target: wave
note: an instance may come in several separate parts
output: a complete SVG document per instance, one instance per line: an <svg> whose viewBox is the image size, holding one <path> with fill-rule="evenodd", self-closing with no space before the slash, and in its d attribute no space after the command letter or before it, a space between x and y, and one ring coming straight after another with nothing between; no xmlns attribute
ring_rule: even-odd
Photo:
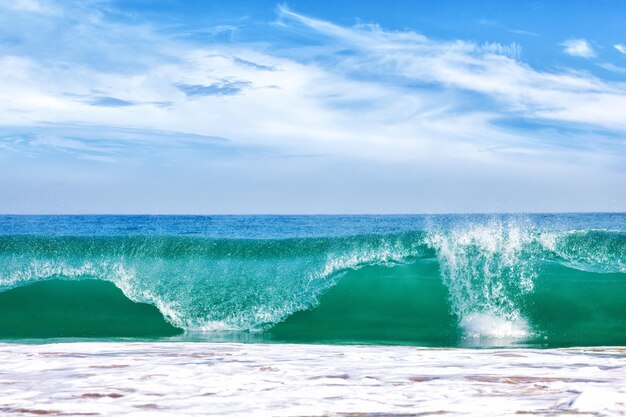
<svg viewBox="0 0 626 417"><path fill-rule="evenodd" d="M296 340L308 331L304 324L296 325L303 314L324 310L326 299L347 285L353 289L366 282L376 282L377 298L396 292L399 282L431 283L417 293L405 287L401 302L414 306L425 302L446 316L434 321L445 328L438 339L437 330L428 330L431 340L450 340L484 338L543 338L560 332L545 322L561 320L558 314L551 318L537 310L537 303L546 311L557 308L544 303L558 302L559 293L546 295L545 288L562 291L561 281L566 282L567 294L571 294L575 285L606 287L606 291L624 291L626 267L626 234L618 231L596 230L549 231L510 221L494 220L477 224L465 224L452 227L432 227L426 231L348 236L275 239L226 239L203 237L159 236L0 236L0 290L6 290L38 282L58 279L68 281L97 280L112 282L129 300L155 305L171 325L189 332L225 330L261 331L279 338L286 333ZM418 317L391 315L380 310L393 308L388 304L369 314L379 326L394 327L393 322L414 322L428 328ZM407 333L421 333L415 326L410 325L376 340L405 340ZM605 327L618 328L623 312L619 309ZM580 300L571 300L574 310L589 307L584 293ZM599 298L595 310L602 310L604 301ZM336 323L345 322L344 317L336 313ZM360 327L354 320L347 326ZM413 310L406 314L425 314Z"/></svg>

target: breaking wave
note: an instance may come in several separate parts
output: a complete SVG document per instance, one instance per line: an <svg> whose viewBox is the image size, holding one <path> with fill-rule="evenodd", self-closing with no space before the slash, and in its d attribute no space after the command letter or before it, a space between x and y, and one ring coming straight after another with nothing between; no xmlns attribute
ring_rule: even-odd
<svg viewBox="0 0 626 417"><path fill-rule="evenodd" d="M5 291L48 280L78 281L97 280L113 283L131 301L154 305L171 325L188 333L232 330L258 332L280 339L325 340L324 331L337 341L413 341L417 343L454 344L463 339L496 338L555 340L562 344L605 344L597 335L625 328L626 315L616 292L626 293L626 233L604 230L547 231L513 221L493 220L441 228L433 226L424 231L349 236L266 239L237 239L173 236L0 236L0 290ZM441 313L429 323L415 315L428 316L424 304ZM597 338L571 337L570 330L576 326ZM394 331L383 334L371 327L386 326ZM354 314L344 297L360 296L351 301ZM371 300L366 306L359 304L365 298ZM371 288L376 288L376 298L372 299ZM588 294L596 294L597 298L591 301ZM558 302L566 306L559 311Z"/></svg>

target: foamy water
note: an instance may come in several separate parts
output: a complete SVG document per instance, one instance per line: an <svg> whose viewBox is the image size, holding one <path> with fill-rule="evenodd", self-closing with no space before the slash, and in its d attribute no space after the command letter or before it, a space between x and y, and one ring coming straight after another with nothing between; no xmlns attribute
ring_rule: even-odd
<svg viewBox="0 0 626 417"><path fill-rule="evenodd" d="M476 313L472 313L462 318L460 324L466 336L471 338L518 339L525 339L532 335L529 324L523 319L507 319L486 314Z"/></svg>
<svg viewBox="0 0 626 417"><path fill-rule="evenodd" d="M532 350L528 349L503 350L437 349L407 347L188 343L119 343L69 343L36 345L0 344L0 413L7 416L28 415L180 416L193 415L271 416L368 415L464 415L499 416L527 414L542 415L626 416L626 350L622 348Z"/></svg>

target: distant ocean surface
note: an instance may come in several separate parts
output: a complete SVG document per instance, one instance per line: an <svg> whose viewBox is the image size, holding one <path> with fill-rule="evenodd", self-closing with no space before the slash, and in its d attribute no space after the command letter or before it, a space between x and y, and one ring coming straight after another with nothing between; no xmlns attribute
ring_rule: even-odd
<svg viewBox="0 0 626 417"><path fill-rule="evenodd" d="M396 344L435 347L549 347L626 345L626 214L536 214L526 215L336 216L0 216L0 339L7 341L43 341L61 338L96 338L107 341L128 338L156 341L204 341L357 344Z"/></svg>

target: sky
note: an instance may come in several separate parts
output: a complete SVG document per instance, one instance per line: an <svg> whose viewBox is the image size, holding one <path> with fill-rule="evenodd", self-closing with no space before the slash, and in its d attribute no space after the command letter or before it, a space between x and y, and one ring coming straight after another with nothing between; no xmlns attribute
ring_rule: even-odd
<svg viewBox="0 0 626 417"><path fill-rule="evenodd" d="M579 1L400 1L208 1L86 0L82 1L0 0L0 213L11 214L312 214L626 211L626 1Z"/></svg>

